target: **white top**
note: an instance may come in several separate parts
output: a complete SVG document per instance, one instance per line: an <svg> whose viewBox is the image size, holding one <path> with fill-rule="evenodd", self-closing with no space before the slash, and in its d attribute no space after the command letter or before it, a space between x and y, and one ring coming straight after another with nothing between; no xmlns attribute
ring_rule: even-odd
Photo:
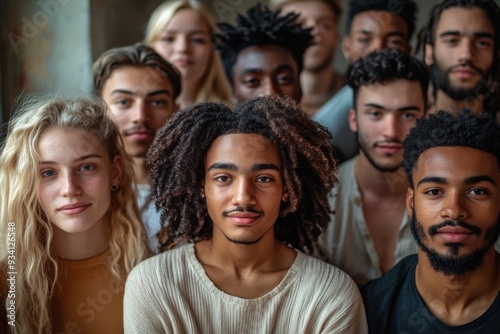
<svg viewBox="0 0 500 334"><path fill-rule="evenodd" d="M125 333L293 333L367 333L366 318L362 301L355 283L342 271L322 261L298 252L294 262L283 279L273 290L258 298L246 299L230 295L218 289L209 278L195 255L194 244L189 244L160 254L142 262L132 270L127 279L124 301L124 321Z"/></svg>
<svg viewBox="0 0 500 334"><path fill-rule="evenodd" d="M362 199L355 176L355 163L359 155L352 159L347 161L340 166L338 175L339 183L333 190L333 195L330 200L330 204L335 213L331 215L330 222L326 230L319 238L320 244L326 252L328 262L343 270L351 276L358 285L382 276L379 259L375 246L364 217ZM408 255L417 253L417 245L411 234L410 221L409 216L405 210L398 233L396 248L394 254L395 264Z"/></svg>
<svg viewBox="0 0 500 334"><path fill-rule="evenodd" d="M150 188L149 184L135 184L137 198L137 202L141 215L144 224L147 232L149 246L154 253L158 253L158 240L156 234L161 230L161 224L160 213L156 210L155 206L155 202L150 195Z"/></svg>

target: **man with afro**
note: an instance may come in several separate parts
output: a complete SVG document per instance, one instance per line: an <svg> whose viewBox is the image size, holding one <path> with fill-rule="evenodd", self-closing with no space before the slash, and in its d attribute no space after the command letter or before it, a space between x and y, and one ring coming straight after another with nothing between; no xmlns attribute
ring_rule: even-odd
<svg viewBox="0 0 500 334"><path fill-rule="evenodd" d="M179 242L187 241L187 245L169 250L139 264L128 277L124 302L125 333L367 333L364 309L357 287L349 276L337 268L307 254L315 251L315 241L328 222L328 192L335 182L336 163L330 136L326 130L313 121L289 98L266 96L250 100L231 109L217 103L203 103L178 112L157 135L148 154L152 192L163 221L169 221L161 233L161 248L166 249Z"/></svg>

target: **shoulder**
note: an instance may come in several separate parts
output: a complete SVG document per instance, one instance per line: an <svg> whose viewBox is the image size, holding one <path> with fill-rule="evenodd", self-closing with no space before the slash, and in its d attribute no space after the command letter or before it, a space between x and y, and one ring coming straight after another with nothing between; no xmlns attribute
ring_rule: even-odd
<svg viewBox="0 0 500 334"><path fill-rule="evenodd" d="M132 284L131 282L140 282L157 280L159 281L163 281L167 280L177 273L182 272L182 269L187 266L193 246L191 243L183 246L169 250L149 258L141 262L132 269L127 279L127 285Z"/></svg>
<svg viewBox="0 0 500 334"><path fill-rule="evenodd" d="M337 267L321 260L305 254L299 253L299 255L303 257L301 268L301 278L305 281L304 284L310 286L310 288L319 293L324 294L326 298L331 298L332 294L341 298L342 296L351 298L359 296L359 291L356 285L349 275Z"/></svg>

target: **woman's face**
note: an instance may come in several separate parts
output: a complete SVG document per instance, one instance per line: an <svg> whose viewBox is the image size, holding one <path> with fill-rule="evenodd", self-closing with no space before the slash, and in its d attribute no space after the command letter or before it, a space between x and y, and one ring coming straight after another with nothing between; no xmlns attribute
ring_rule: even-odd
<svg viewBox="0 0 500 334"><path fill-rule="evenodd" d="M213 52L213 45L210 39L209 28L207 24L198 13L191 9L179 9L174 15L172 19L161 34L159 39L152 43L152 47L165 59L177 67L181 74L183 81L189 84L198 84L207 71L207 67Z"/></svg>
<svg viewBox="0 0 500 334"><path fill-rule="evenodd" d="M115 156L112 162L105 147L83 130L52 127L43 132L38 142L39 164L39 174L40 182L38 192L39 201L45 214L54 227L69 234L78 233L90 233L101 230L105 215L111 203L111 186L120 184L123 169L121 157Z"/></svg>

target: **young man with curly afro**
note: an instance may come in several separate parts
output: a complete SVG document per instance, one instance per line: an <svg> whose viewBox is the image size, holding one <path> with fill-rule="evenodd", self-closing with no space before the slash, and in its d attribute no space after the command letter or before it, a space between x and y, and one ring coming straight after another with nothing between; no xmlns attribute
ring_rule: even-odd
<svg viewBox="0 0 500 334"><path fill-rule="evenodd" d="M231 109L223 105L214 103L199 104L176 114L158 134L148 154L152 191L164 221L170 222L163 229L161 245L164 250L179 242L188 244L165 252L138 265L129 276L124 303L125 333L328 333L340 331L351 333L367 333L363 304L355 283L338 268L305 254L315 252L315 241L328 222L328 192L335 182L336 163L330 136L326 130L313 121L289 98L275 96L252 99Z"/></svg>

